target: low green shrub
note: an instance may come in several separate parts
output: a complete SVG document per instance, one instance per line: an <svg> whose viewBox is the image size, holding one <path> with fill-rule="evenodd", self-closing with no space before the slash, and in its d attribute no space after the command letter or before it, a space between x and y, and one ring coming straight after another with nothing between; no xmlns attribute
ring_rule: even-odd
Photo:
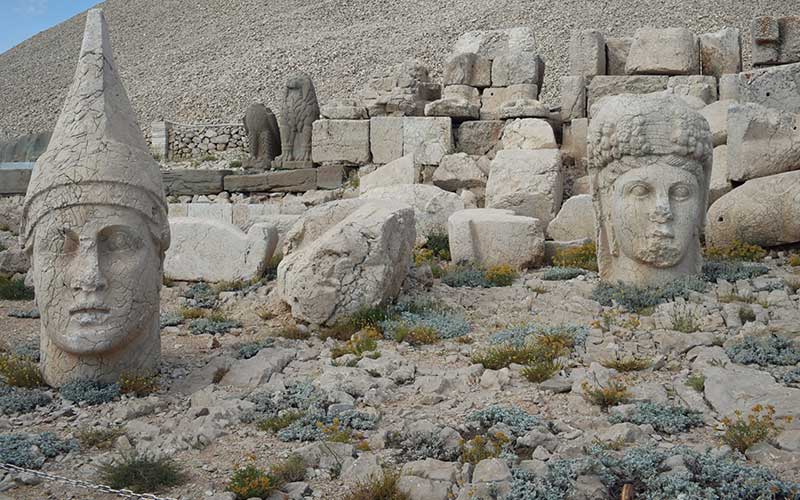
<svg viewBox="0 0 800 500"><path fill-rule="evenodd" d="M705 376L701 374L694 374L689 376L685 384L689 387L700 393L704 392L705 384Z"/></svg>
<svg viewBox="0 0 800 500"><path fill-rule="evenodd" d="M740 341L726 348L726 352L733 362L743 364L757 364L761 366L775 365L790 366L800 362L800 350L790 340L774 335L768 335L759 337L747 336Z"/></svg>
<svg viewBox="0 0 800 500"><path fill-rule="evenodd" d="M560 281L569 280L586 274L586 270L574 267L551 267L544 270L542 279L546 281Z"/></svg>
<svg viewBox="0 0 800 500"><path fill-rule="evenodd" d="M159 375L156 373L123 373L120 377L118 384L120 389L120 393L125 394L131 394L137 397L143 397L158 391L159 387Z"/></svg>
<svg viewBox="0 0 800 500"><path fill-rule="evenodd" d="M748 244L740 241L735 241L729 245L707 247L704 252L706 260L725 261L740 261L759 262L765 257L767 253L765 249L757 245Z"/></svg>
<svg viewBox="0 0 800 500"><path fill-rule="evenodd" d="M399 487L399 474L395 472L383 471L383 474L373 475L368 479L357 483L343 498L343 500L411 500L411 497L406 493L401 491Z"/></svg>
<svg viewBox="0 0 800 500"><path fill-rule="evenodd" d="M757 443L773 438L779 434L782 429L775 418L775 409L771 406L754 405L749 414L745 417L741 411L737 410L732 418L727 416L721 420L724 430L722 441L732 448L742 453ZM787 422L791 422L791 417L785 417Z"/></svg>
<svg viewBox="0 0 800 500"><path fill-rule="evenodd" d="M0 354L0 376L5 384L15 387L30 388L40 387L44 385L40 370L37 364L33 362L28 358L5 354Z"/></svg>
<svg viewBox="0 0 800 500"><path fill-rule="evenodd" d="M117 399L120 395L120 387L118 383L110 384L102 384L94 381L82 379L77 379L63 385L58 391L63 399L77 403L82 402L91 405L95 405L109 402Z"/></svg>
<svg viewBox="0 0 800 500"><path fill-rule="evenodd" d="M599 283L592 292L592 298L604 306L611 306L615 303L631 311L637 312L680 297L687 299L692 291L699 292L705 292L706 284L696 277L690 276L661 286L647 287L641 287L621 283L614 285L606 283Z"/></svg>
<svg viewBox="0 0 800 500"><path fill-rule="evenodd" d="M638 425L650 424L658 432L669 434L685 432L694 427L702 426L704 422L702 413L684 407L667 405L651 402L637 403L635 410L631 413L626 415L618 414L613 414L608 418L611 423L629 422Z"/></svg>
<svg viewBox="0 0 800 500"><path fill-rule="evenodd" d="M652 362L651 358L641 358L634 356L630 357L620 357L612 359L602 360L601 365L607 368L613 369L623 373L643 370L649 368Z"/></svg>
<svg viewBox="0 0 800 500"><path fill-rule="evenodd" d="M238 347L234 356L237 359L249 359L255 356L260 351L265 348L272 347L274 344L274 339L268 338L242 344Z"/></svg>
<svg viewBox="0 0 800 500"><path fill-rule="evenodd" d="M512 405L502 405L496 404L483 409L473 412L466 417L467 422L476 422L484 432L498 424L504 424L508 429L511 435L509 437L517 438L523 435L537 427L546 424L543 420L537 416L531 415L519 407Z"/></svg>
<svg viewBox="0 0 800 500"><path fill-rule="evenodd" d="M194 283L191 285L183 292L182 297L186 298L190 308L193 307L207 309L212 309L216 306L218 299L218 293L210 286L206 283Z"/></svg>
<svg viewBox="0 0 800 500"><path fill-rule="evenodd" d="M596 252L596 244L592 242L576 247L571 247L560 249L556 251L553 260L553 265L558 267L567 268L578 268L594 272L598 271Z"/></svg>
<svg viewBox="0 0 800 500"><path fill-rule="evenodd" d="M47 405L53 400L48 394L39 390L33 389L10 387L6 385L0 385L0 413L8 415L28 413L34 410L38 407Z"/></svg>
<svg viewBox="0 0 800 500"><path fill-rule="evenodd" d="M747 280L769 273L769 268L763 265L740 262L711 261L704 263L702 269L703 279L708 282L715 283L719 280L723 280L734 284L737 280Z"/></svg>
<svg viewBox="0 0 800 500"><path fill-rule="evenodd" d="M190 332L195 335L205 334L216 335L223 335L232 329L241 327L243 325L239 321L215 318L199 318L199 319L190 320L189 327Z"/></svg>
<svg viewBox="0 0 800 500"><path fill-rule="evenodd" d="M466 441L462 441L461 446L461 454L460 459L462 463L469 463L475 465L484 459L496 458L512 444L508 436L500 432L492 434L480 435Z"/></svg>
<svg viewBox="0 0 800 500"><path fill-rule="evenodd" d="M125 434L124 428L120 426L113 426L109 427L85 427L80 429L76 436L83 449L89 449L93 448L102 449L109 449L113 447L115 440Z"/></svg>
<svg viewBox="0 0 800 500"><path fill-rule="evenodd" d="M127 455L123 455L116 463L101 465L99 469L99 478L102 483L116 489L129 489L137 493L149 493L161 491L165 488L182 484L186 478L181 466L170 457L154 457L135 453Z"/></svg>
<svg viewBox="0 0 800 500"><path fill-rule="evenodd" d="M0 276L0 300L20 301L25 300L33 300L35 296L33 288L27 287L22 279L16 279Z"/></svg>
<svg viewBox="0 0 800 500"><path fill-rule="evenodd" d="M582 385L584 396L589 402L600 407L603 411L607 411L609 407L618 405L627 402L631 395L626 385L619 380L611 379L606 386L599 386L595 387L584 381Z"/></svg>
<svg viewBox="0 0 800 500"><path fill-rule="evenodd" d="M47 458L53 458L59 455L68 453L78 448L77 442L73 440L62 440L52 433L46 432L37 434L20 433L0 434L0 463L6 463L20 467L35 469L41 468Z"/></svg>

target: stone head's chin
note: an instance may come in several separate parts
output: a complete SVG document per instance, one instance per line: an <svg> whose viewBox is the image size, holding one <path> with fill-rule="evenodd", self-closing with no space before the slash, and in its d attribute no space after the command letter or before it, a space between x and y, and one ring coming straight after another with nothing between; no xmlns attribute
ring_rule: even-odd
<svg viewBox="0 0 800 500"><path fill-rule="evenodd" d="M62 351L78 356L100 356L106 353L114 351L131 343L141 332L141 325L128 322L126 318L116 318L112 316L99 324L81 324L75 317L71 318L65 328L52 333L50 337L53 343Z"/></svg>
<svg viewBox="0 0 800 500"><path fill-rule="evenodd" d="M687 250L681 247L675 239L670 239L647 237L638 247L636 253L636 260L659 269L663 269L673 267L681 262Z"/></svg>

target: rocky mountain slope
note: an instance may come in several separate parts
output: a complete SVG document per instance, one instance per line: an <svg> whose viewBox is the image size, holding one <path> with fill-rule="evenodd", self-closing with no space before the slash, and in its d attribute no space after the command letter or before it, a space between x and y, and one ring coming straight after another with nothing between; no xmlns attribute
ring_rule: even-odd
<svg viewBox="0 0 800 500"><path fill-rule="evenodd" d="M548 66L543 100L557 103L558 77L567 70L569 32L593 27L613 36L626 36L642 25L685 26L699 33L733 25L742 31L747 62L750 20L757 15L785 15L800 12L797 0L758 0L744 3L738 0L597 0L567 0L556 2L541 0L352 0L345 2L334 0L139 0L108 0L100 4L105 8L117 60L135 109L142 125L160 117L183 122L238 120L249 102L260 100L274 107L287 74L301 69L313 76L320 100L355 95L373 72L410 58L417 58L430 66L437 78L453 41L464 31L529 25L537 29L539 49ZM79 15L0 54L0 139L52 128L73 75L85 15Z"/></svg>

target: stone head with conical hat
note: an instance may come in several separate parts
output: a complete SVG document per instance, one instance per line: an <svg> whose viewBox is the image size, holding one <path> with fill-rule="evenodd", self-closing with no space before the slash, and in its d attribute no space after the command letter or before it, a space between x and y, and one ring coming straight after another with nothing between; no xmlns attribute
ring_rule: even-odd
<svg viewBox="0 0 800 500"><path fill-rule="evenodd" d="M41 313L41 362L44 378L53 387L78 378L112 383L125 373L156 372L160 360L159 301L164 255L170 240L166 206L159 167L148 150L115 65L102 10L94 9L87 12L86 28L74 79L46 152L36 161L24 203L21 233L22 244L32 255L36 301Z"/></svg>
<svg viewBox="0 0 800 500"><path fill-rule="evenodd" d="M603 99L593 107L587 142L590 180L596 217L598 265L601 280L646 286L659 285L700 271L702 265L700 240L705 218L713 152L709 124L700 114L692 110L678 97L661 95L621 95Z"/></svg>

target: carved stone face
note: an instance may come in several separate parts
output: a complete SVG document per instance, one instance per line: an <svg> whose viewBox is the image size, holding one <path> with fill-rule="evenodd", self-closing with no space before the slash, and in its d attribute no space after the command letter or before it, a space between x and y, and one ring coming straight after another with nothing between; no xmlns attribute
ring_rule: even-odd
<svg viewBox="0 0 800 500"><path fill-rule="evenodd" d="M697 238L699 224L702 220L703 196L696 176L684 169L656 160L647 165L630 170L617 178L613 185L611 205L611 220L614 230L614 247L628 258L639 263L659 268L669 268L677 265L683 260L692 244ZM694 160L686 159L687 163Z"/></svg>
<svg viewBox="0 0 800 500"><path fill-rule="evenodd" d="M117 350L133 342L152 327L153 317L158 314L161 279L161 262L157 244L152 237L144 218L132 209L100 205L84 205L54 210L41 220L36 229L33 251L34 278L38 305L42 315L43 334L62 351L78 356L97 356Z"/></svg>

